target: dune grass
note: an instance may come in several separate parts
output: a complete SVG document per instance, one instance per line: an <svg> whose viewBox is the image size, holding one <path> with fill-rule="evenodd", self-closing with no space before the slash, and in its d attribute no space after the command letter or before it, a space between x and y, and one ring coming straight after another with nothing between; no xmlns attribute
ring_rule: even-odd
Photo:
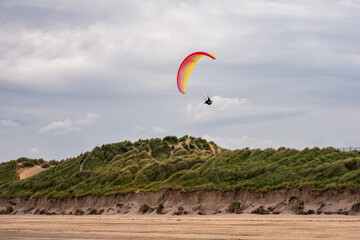
<svg viewBox="0 0 360 240"><path fill-rule="evenodd" d="M119 194L135 191L155 191L166 188L190 191L197 189L229 189L242 188L254 191L263 191L282 188L294 188L306 186L320 190L343 187L360 188L360 153L355 151L351 152L342 152L333 148L316 148L299 150L286 148L272 149L242 149L233 151L224 149L215 154L211 152L211 146L218 149L216 145L203 139L185 136L179 139L175 137L167 137L160 139L140 140L134 143L127 141L119 143L107 144L75 157L64 160L59 164L27 179L20 180L8 169L14 169L13 161L0 165L0 196L19 196L23 197L36 196L63 197L73 196Z"/></svg>

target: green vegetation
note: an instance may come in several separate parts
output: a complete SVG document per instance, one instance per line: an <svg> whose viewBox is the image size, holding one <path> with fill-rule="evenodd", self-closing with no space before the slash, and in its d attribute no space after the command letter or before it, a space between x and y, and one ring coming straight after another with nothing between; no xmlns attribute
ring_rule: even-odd
<svg viewBox="0 0 360 240"><path fill-rule="evenodd" d="M264 206L261 206L256 209L250 212L253 214L259 214L261 215L270 214L270 211L264 209Z"/></svg>
<svg viewBox="0 0 360 240"><path fill-rule="evenodd" d="M144 214L147 213L151 213L154 209L150 207L146 204L144 204L140 207L139 212Z"/></svg>
<svg viewBox="0 0 360 240"><path fill-rule="evenodd" d="M133 143L128 141L103 145L81 155L58 162L24 158L0 164L0 196L18 196L22 197L39 196L46 196L59 198L73 196L119 194L138 191L156 191L162 189L175 189L187 191L198 189L229 189L242 188L253 191L263 191L281 188L296 188L305 186L320 190L343 187L354 188L360 188L360 153L355 151L349 152L342 152L333 148L307 148L301 151L282 147L276 150L271 148L263 150L247 148L233 151L224 149L215 154L211 151L220 148L213 143L200 138L196 138L185 136L181 138L171 136L161 139L139 140ZM46 167L50 164L55 165L27 179L19 180L16 172L17 166L26 162ZM292 202L298 211L302 211L302 203L294 198ZM233 204L232 211L241 212L240 205ZM156 210L161 212L161 206ZM179 210L179 215L185 212Z"/></svg>
<svg viewBox="0 0 360 240"><path fill-rule="evenodd" d="M358 202L352 206L352 210L356 212L359 212L360 210L360 202Z"/></svg>
<svg viewBox="0 0 360 240"><path fill-rule="evenodd" d="M19 179L17 172L18 168L21 167L25 168L29 167L33 167L39 165L43 168L48 168L52 166L50 165L56 165L60 164L60 162L55 160L52 160L48 162L43 159L32 159L24 157L21 157L16 160L13 160L8 162L0 163L0 186L5 184L8 183L16 181Z"/></svg>
<svg viewBox="0 0 360 240"><path fill-rule="evenodd" d="M84 211L80 209L76 209L76 212L75 210L74 215L83 215L84 213Z"/></svg>
<svg viewBox="0 0 360 240"><path fill-rule="evenodd" d="M0 166L0 186L4 184L18 180L17 169L17 162L15 161L11 161L9 162L1 163Z"/></svg>
<svg viewBox="0 0 360 240"><path fill-rule="evenodd" d="M156 213L159 214L164 214L163 211L164 207L163 204L159 204L156 210Z"/></svg>
<svg viewBox="0 0 360 240"><path fill-rule="evenodd" d="M228 209L228 212L233 213L239 214L242 213L241 206L242 206L241 202L239 202L235 201L237 202L232 202Z"/></svg>

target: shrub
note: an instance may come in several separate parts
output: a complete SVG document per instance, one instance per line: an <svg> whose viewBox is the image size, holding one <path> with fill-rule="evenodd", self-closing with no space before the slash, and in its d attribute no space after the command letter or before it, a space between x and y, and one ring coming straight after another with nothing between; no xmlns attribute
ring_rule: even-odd
<svg viewBox="0 0 360 240"><path fill-rule="evenodd" d="M97 215L100 215L104 213L104 209L102 209L98 211Z"/></svg>
<svg viewBox="0 0 360 240"><path fill-rule="evenodd" d="M29 159L25 157L21 157L16 160L18 163L21 163L25 161L28 161Z"/></svg>
<svg viewBox="0 0 360 240"><path fill-rule="evenodd" d="M176 136L167 136L163 138L163 141L165 141L169 143L170 144L176 144L180 141L179 140Z"/></svg>
<svg viewBox="0 0 360 240"><path fill-rule="evenodd" d="M328 169L325 172L325 176L330 177L342 175L346 170L346 169L343 163L341 162L337 162L335 163L330 165Z"/></svg>
<svg viewBox="0 0 360 240"><path fill-rule="evenodd" d="M306 215L310 215L315 213L316 212L312 209L309 210L305 212L306 211L300 211L299 214Z"/></svg>
<svg viewBox="0 0 360 240"><path fill-rule="evenodd" d="M97 210L93 208L89 211L88 215L97 215Z"/></svg>
<svg viewBox="0 0 360 240"><path fill-rule="evenodd" d="M23 167L31 167L35 166L35 163L32 161L23 161L22 164Z"/></svg>
<svg viewBox="0 0 360 240"><path fill-rule="evenodd" d="M360 159L352 159L350 160L345 162L344 164L347 169L351 170L355 170L359 168L360 166Z"/></svg>
<svg viewBox="0 0 360 240"><path fill-rule="evenodd" d="M80 209L76 209L74 213L74 215L83 215L84 213L84 211Z"/></svg>
<svg viewBox="0 0 360 240"><path fill-rule="evenodd" d="M46 163L46 161L44 159L40 158L39 160L38 158L39 164L39 165L42 164Z"/></svg>
<svg viewBox="0 0 360 240"><path fill-rule="evenodd" d="M49 163L51 165L59 165L59 161L55 160L50 160Z"/></svg>
<svg viewBox="0 0 360 240"><path fill-rule="evenodd" d="M300 213L300 215L303 211L304 207L304 201L300 200L299 198L295 196L291 196L289 200L289 204L290 204L293 211L295 211L295 213Z"/></svg>
<svg viewBox="0 0 360 240"><path fill-rule="evenodd" d="M178 149L180 150L176 149L178 150L174 152L173 155L174 156L181 156L189 154L189 152L185 149Z"/></svg>
<svg viewBox="0 0 360 240"><path fill-rule="evenodd" d="M251 210L251 214L259 214L263 215L266 214L270 214L270 211L264 209L264 206L261 206L256 209L252 211Z"/></svg>
<svg viewBox="0 0 360 240"><path fill-rule="evenodd" d="M9 214L13 212L14 210L12 206L8 206L6 209L5 214Z"/></svg>
<svg viewBox="0 0 360 240"><path fill-rule="evenodd" d="M196 138L195 140L195 144L197 145L199 149L207 150L211 150L211 148L209 144L206 140L200 138Z"/></svg>
<svg viewBox="0 0 360 240"><path fill-rule="evenodd" d="M156 210L156 213L159 214L164 214L163 211L164 207L163 204L159 204Z"/></svg>
<svg viewBox="0 0 360 240"><path fill-rule="evenodd" d="M156 138L154 141L150 141L150 146L152 150L151 154L153 158L163 159L169 157L170 155L171 148L165 143L163 143L159 138L157 142L156 140L155 142Z"/></svg>
<svg viewBox="0 0 360 240"><path fill-rule="evenodd" d="M184 149L189 150L190 150L188 144L187 146L186 142L183 142L182 145Z"/></svg>
<svg viewBox="0 0 360 240"><path fill-rule="evenodd" d="M186 211L185 210L182 206L179 206L177 211L173 213L175 214L173 215L186 215L189 213Z"/></svg>
<svg viewBox="0 0 360 240"><path fill-rule="evenodd" d="M51 165L48 163L44 163L40 166L43 168L49 168Z"/></svg>
<svg viewBox="0 0 360 240"><path fill-rule="evenodd" d="M233 213L239 214L242 213L241 206L242 206L241 202L239 202L235 201L237 202L232 202L228 208L228 212Z"/></svg>
<svg viewBox="0 0 360 240"><path fill-rule="evenodd" d="M360 202L358 202L354 204L351 209L356 212L359 212L360 210Z"/></svg>
<svg viewBox="0 0 360 240"><path fill-rule="evenodd" d="M139 211L140 213L144 213L143 214L152 212L154 209L148 206L147 204L143 204L140 208Z"/></svg>
<svg viewBox="0 0 360 240"><path fill-rule="evenodd" d="M40 212L41 215L46 215L44 214L48 215L48 212L44 209L43 208Z"/></svg>
<svg viewBox="0 0 360 240"><path fill-rule="evenodd" d="M181 142L184 142L185 141L189 138L188 135L186 135L182 137L178 140Z"/></svg>
<svg viewBox="0 0 360 240"><path fill-rule="evenodd" d="M325 207L325 203L322 203L320 207L318 209L316 213L317 215L318 213L318 215L322 213L322 209Z"/></svg>

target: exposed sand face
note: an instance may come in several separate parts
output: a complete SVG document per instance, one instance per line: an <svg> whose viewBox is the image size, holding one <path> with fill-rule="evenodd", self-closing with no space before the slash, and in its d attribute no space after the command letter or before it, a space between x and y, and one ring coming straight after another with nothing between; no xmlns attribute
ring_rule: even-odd
<svg viewBox="0 0 360 240"><path fill-rule="evenodd" d="M198 190L190 192L186 192L173 190L162 190L155 192L134 192L121 195L94 196L90 195L76 198L71 197L60 199L53 199L45 197L18 198L0 198L0 211L5 212L10 206L13 210L7 214L59 214L63 215L74 214L78 211L82 211L84 215L93 214L95 210L98 214L115 215L143 214L155 216L163 214L169 216L182 214L193 215L210 215L242 213L247 214L251 213L264 214L324 214L328 215L333 214L360 215L359 208L352 208L360 202L360 189L331 189L323 191L316 191L304 188L305 189L281 189L264 192L251 192L242 189L225 191L215 190ZM234 203L238 203L242 206L236 211L230 209ZM148 211L141 210L146 204ZM161 205L161 212L158 211Z"/></svg>
<svg viewBox="0 0 360 240"><path fill-rule="evenodd" d="M27 215L19 216L0 216L0 239L54 238L69 239L316 239L320 238L327 239L359 239L360 217L356 216L342 216L338 215L328 216L266 215L268 216L250 215L246 214L234 216L210 216L190 217L186 216L176 217L161 216L157 217L128 215L124 216L31 216Z"/></svg>
<svg viewBox="0 0 360 240"><path fill-rule="evenodd" d="M30 177L43 171L47 169L48 168L42 168L41 166L35 165L37 166L31 167L22 168L22 167L18 169L18 173L20 180L23 179Z"/></svg>

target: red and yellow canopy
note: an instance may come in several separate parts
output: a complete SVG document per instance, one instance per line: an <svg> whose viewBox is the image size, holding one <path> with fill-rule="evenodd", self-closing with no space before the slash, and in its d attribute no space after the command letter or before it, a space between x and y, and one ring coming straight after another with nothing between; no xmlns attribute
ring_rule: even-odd
<svg viewBox="0 0 360 240"><path fill-rule="evenodd" d="M214 55L209 53L203 52L194 52L185 58L179 68L177 76L177 83L179 91L184 94L186 93L186 88L189 77L198 60L204 56L207 56L213 59L216 59Z"/></svg>

